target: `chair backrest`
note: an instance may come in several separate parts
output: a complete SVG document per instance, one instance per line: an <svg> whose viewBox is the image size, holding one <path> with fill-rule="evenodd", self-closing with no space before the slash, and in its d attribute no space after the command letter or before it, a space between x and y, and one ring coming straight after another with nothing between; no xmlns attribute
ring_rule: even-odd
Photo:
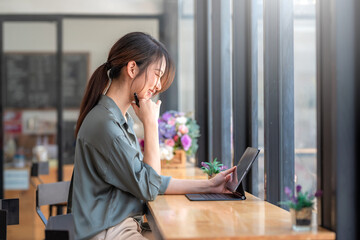
<svg viewBox="0 0 360 240"><path fill-rule="evenodd" d="M6 238L7 232L7 225L14 225L19 224L19 199L0 199L0 239L8 239Z"/></svg>
<svg viewBox="0 0 360 240"><path fill-rule="evenodd" d="M7 210L0 210L0 239L7 239Z"/></svg>
<svg viewBox="0 0 360 240"><path fill-rule="evenodd" d="M74 222L73 215L71 214L65 214L67 215L62 215L54 216L50 217L45 230L45 240L74 240Z"/></svg>
<svg viewBox="0 0 360 240"><path fill-rule="evenodd" d="M37 186L36 195L36 210L41 219L45 225L47 224L47 220L44 215L40 210L40 206L47 205L51 205L55 204L66 203L68 199L69 188L70 186L70 181L64 181L60 182L44 184L40 184Z"/></svg>
<svg viewBox="0 0 360 240"><path fill-rule="evenodd" d="M34 177L38 177L40 175L48 175L49 173L49 162L37 162L33 163L32 162L31 172L31 176Z"/></svg>
<svg viewBox="0 0 360 240"><path fill-rule="evenodd" d="M15 225L19 224L19 199L17 198L13 199L4 199L0 200L0 209L8 211L7 212L7 225Z"/></svg>

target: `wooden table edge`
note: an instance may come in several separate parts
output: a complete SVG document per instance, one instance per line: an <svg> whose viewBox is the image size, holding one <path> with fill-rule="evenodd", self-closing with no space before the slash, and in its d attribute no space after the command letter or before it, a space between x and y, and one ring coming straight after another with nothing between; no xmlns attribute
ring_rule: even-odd
<svg viewBox="0 0 360 240"><path fill-rule="evenodd" d="M291 234L291 230L289 234L271 235L256 235L258 236L250 235L234 236L218 237L214 237L209 239L215 240L219 239L223 240L248 239L256 240L261 239L266 239L264 240L271 239L290 239L288 240L295 239L309 239L328 240L332 240L336 239L336 233L320 226L317 227L317 232L315 233L311 231L309 232L303 232L303 234L299 235L301 232L298 234ZM157 239L165 240L166 239L164 234L160 228L158 222L154 216L153 211L150 205L151 201L146 203L146 207L145 214L148 220L151 229L154 235ZM193 237L191 238L171 238L171 240L179 240L183 239L190 240L195 240L206 239L201 237ZM250 195L256 199L261 200L253 195L245 192ZM181 195L185 197L184 193L179 195ZM171 194L166 196L172 196ZM176 194L175 196L180 196ZM277 205L271 204L275 206ZM287 210L282 209L285 211Z"/></svg>

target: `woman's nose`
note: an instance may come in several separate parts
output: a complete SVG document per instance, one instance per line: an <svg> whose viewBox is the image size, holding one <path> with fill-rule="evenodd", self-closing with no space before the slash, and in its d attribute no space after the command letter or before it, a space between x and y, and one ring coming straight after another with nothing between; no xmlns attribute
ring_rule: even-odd
<svg viewBox="0 0 360 240"><path fill-rule="evenodd" d="M161 90L162 85L161 84L161 80L159 79L156 85L156 90L159 91Z"/></svg>

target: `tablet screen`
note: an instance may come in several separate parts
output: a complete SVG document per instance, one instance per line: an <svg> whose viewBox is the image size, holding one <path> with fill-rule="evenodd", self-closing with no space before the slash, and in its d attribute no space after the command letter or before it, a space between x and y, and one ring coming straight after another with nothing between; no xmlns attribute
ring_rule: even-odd
<svg viewBox="0 0 360 240"><path fill-rule="evenodd" d="M234 172L234 176L232 176L232 179L227 183L227 187L230 191L235 192L241 182L246 175L246 174L249 170L252 164L255 160L258 155L259 151L258 149L248 147L242 156L238 163L236 171Z"/></svg>

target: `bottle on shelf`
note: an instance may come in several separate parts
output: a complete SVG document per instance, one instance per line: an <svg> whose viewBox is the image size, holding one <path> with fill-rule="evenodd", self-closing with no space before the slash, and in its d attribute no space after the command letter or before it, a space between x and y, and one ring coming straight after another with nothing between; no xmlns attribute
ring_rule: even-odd
<svg viewBox="0 0 360 240"><path fill-rule="evenodd" d="M25 158L23 148L19 148L16 153L13 160L13 164L15 168L24 168L26 163L25 160Z"/></svg>
<svg viewBox="0 0 360 240"><path fill-rule="evenodd" d="M5 161L8 162L12 162L16 153L16 151L17 147L16 142L13 136L11 134L10 136L4 147L5 157Z"/></svg>

